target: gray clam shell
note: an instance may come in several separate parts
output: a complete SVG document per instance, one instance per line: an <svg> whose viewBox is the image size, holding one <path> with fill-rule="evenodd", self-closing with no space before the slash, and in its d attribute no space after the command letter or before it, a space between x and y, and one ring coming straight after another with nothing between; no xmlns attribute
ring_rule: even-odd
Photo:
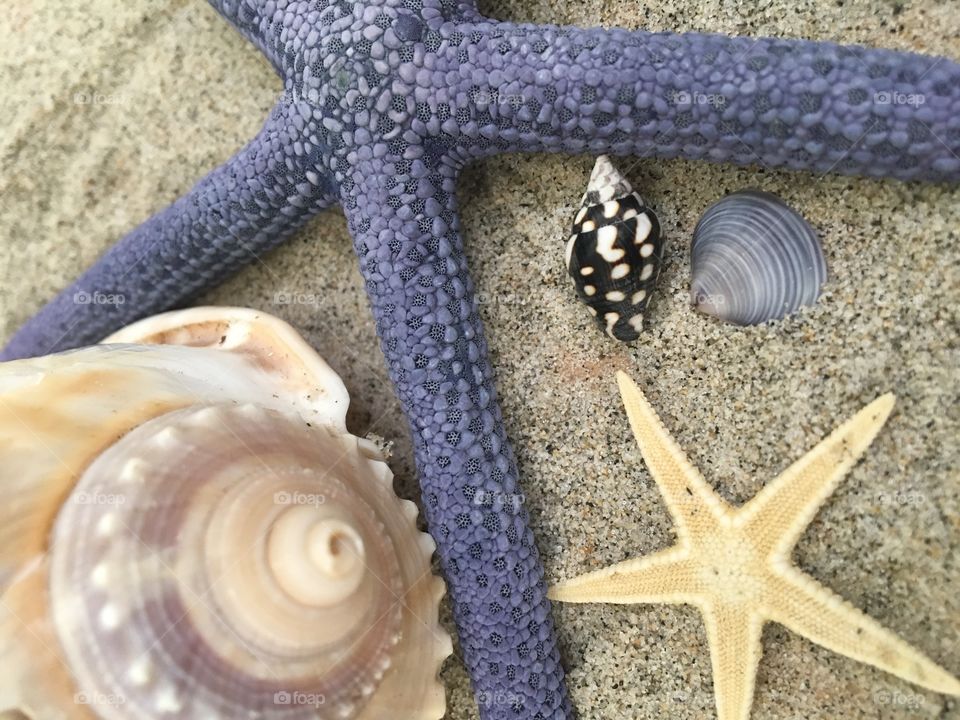
<svg viewBox="0 0 960 720"><path fill-rule="evenodd" d="M730 194L709 207L697 224L691 248L692 285L691 294L694 305L700 311L738 325L753 325L785 317L803 306L815 304L827 275L826 265L817 234L807 221L775 195L751 189Z"/></svg>

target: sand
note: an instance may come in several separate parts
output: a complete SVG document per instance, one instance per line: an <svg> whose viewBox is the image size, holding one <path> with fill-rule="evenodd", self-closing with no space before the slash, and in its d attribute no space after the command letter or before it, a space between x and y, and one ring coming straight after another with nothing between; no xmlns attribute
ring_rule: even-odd
<svg viewBox="0 0 960 720"><path fill-rule="evenodd" d="M799 566L956 673L960 673L960 434L958 340L960 191L941 187L645 159L621 164L656 209L670 244L647 335L632 348L602 337L575 298L562 265L562 244L593 161L585 157L513 156L483 162L466 171L460 188L467 250L478 286L509 432L516 449L531 518L549 579L560 579L665 547L674 540L671 522L629 433L612 374L622 368L639 382L673 434L721 495L741 504L849 415L883 392L895 391L898 405L886 428L814 520L795 551ZM0 340L11 332L125 232L163 207L255 134L279 88L268 64L201 0L100 0L78 4L33 0L9 5L0 19L0 158ZM254 306L294 323L343 376L352 394L351 429L393 439L398 491L416 499L417 487L405 424L390 388L342 215L334 209L319 217L287 244L203 298L204 303ZM831 279L817 307L770 327L738 330L692 312L688 304L690 234L703 209L722 194L751 185L778 193L807 217L822 234ZM558 606L555 615L574 704L584 720L714 717L710 665L703 626L696 611L681 606ZM503 19L773 35L857 42L960 56L956 4L821 0L720 3L680 0L641 4L631 0L499 1L480 3L486 13ZM768 625L752 718L960 718L957 703L813 645L778 626ZM478 717L462 663L454 657L445 665L450 720ZM278 304L278 294L318 295L312 304Z"/></svg>

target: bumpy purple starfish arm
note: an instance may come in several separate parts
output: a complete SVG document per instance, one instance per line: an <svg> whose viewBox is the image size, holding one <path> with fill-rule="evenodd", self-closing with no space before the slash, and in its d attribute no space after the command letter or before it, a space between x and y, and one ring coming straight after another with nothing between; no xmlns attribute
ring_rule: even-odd
<svg viewBox="0 0 960 720"><path fill-rule="evenodd" d="M447 575L461 644L484 719L560 720L570 715L540 561L527 518L512 451L505 434L477 304L460 239L455 204L455 168L445 163L433 168L389 157L365 161L352 169L352 190L344 193L343 202L393 382L411 426L426 517Z"/></svg>
<svg viewBox="0 0 960 720"><path fill-rule="evenodd" d="M209 0L210 4L244 36L254 44L271 62L278 71L283 75L285 63L289 65L288 59L283 49L286 38L283 37L285 30L283 23L283 13L277 16L275 3L270 0Z"/></svg>
<svg viewBox="0 0 960 720"><path fill-rule="evenodd" d="M112 331L139 318L179 305L208 288L217 284L281 242L314 214L336 202L336 195L327 180L310 169L316 160L294 154L294 129L289 122L290 106L280 103L257 137L231 160L201 180L188 194L138 227L105 254L98 262L22 327L0 354L0 360L36 355L96 343Z"/></svg>
<svg viewBox="0 0 960 720"><path fill-rule="evenodd" d="M718 35L633 32L616 29L580 29L485 22L474 26L459 25L457 32L480 42L459 45L458 96L469 99L445 124L445 130L467 136L466 155L477 157L505 151L542 151L605 153L677 157L871 176L940 181L960 181L960 65L944 58L807 41L739 38Z"/></svg>

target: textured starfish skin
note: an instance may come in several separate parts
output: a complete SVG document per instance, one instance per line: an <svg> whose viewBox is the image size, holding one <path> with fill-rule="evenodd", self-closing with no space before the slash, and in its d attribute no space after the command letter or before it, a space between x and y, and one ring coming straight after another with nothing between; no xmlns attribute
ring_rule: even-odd
<svg viewBox="0 0 960 720"><path fill-rule="evenodd" d="M479 16L473 2L450 0L389 0L354 2L274 0L211 0L212 4L270 59L284 83L284 96L254 142L177 202L133 231L15 335L0 357L8 360L93 343L132 320L183 304L275 245L323 208L339 203L346 213L392 379L412 428L426 514L448 578L464 654L486 717L562 718L570 714L537 551L522 508L517 508L517 472L495 397L486 345L462 248L455 200L457 175L470 160L513 151L652 155L947 182L960 180L960 67L952 61L911 54L806 42L499 23ZM877 103L876 93L923 94L923 106ZM79 293L123 295L124 304L78 304Z"/></svg>
<svg viewBox="0 0 960 720"><path fill-rule="evenodd" d="M669 435L640 390L623 372L617 379L633 432L649 469L677 526L678 544L646 557L630 560L557 584L548 593L553 600L573 602L692 604L703 613L711 655L718 720L746 720L750 715L757 667L761 656L761 630L765 621L774 621L825 647L940 693L960 695L960 682L914 648L794 566L789 560L795 545L823 502L865 451L888 418L895 402L892 393L880 397L855 415L768 485L743 507L733 508L718 496Z"/></svg>

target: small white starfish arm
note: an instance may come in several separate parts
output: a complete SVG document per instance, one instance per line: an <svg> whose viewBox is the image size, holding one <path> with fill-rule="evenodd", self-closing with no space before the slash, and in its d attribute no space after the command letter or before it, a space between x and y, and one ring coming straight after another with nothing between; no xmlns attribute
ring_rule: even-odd
<svg viewBox="0 0 960 720"><path fill-rule="evenodd" d="M616 376L631 425L645 461L662 494L677 527L678 543L671 548L559 583L549 592L552 599L570 602L645 603L691 604L699 608L704 617L710 651L719 720L745 720L749 715L761 649L761 631L765 621L774 621L823 646L941 693L960 695L960 682L921 653L791 564L790 557L795 544L821 505L870 444L892 411L895 397L889 393L872 402L774 480L746 505L735 509L718 496L669 435L637 386L622 372Z"/></svg>

